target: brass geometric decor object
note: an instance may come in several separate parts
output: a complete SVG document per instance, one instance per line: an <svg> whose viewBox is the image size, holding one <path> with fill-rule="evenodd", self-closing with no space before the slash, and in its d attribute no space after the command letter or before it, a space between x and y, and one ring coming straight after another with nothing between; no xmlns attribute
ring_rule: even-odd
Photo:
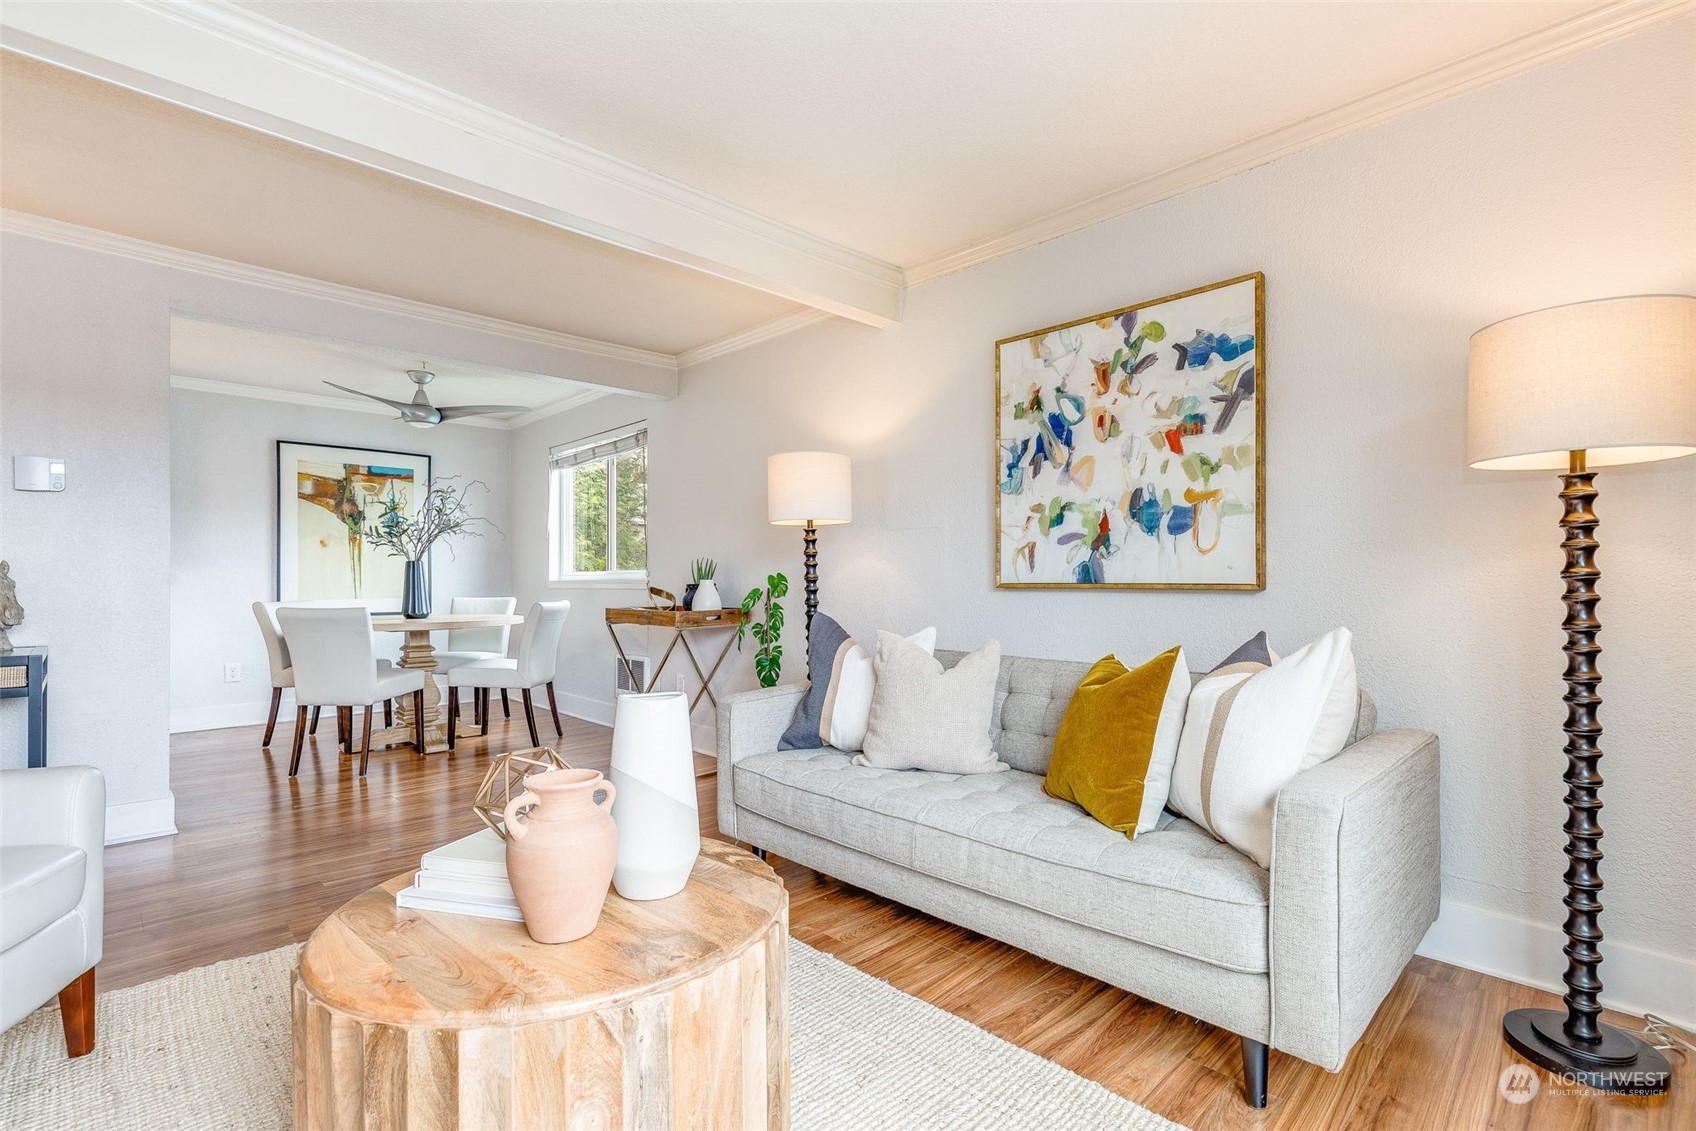
<svg viewBox="0 0 1696 1131"><path fill-rule="evenodd" d="M495 758L477 791L472 807L482 821L500 837L506 839L503 816L507 803L524 792L524 779L533 773L572 768L552 747L539 747L505 753Z"/></svg>

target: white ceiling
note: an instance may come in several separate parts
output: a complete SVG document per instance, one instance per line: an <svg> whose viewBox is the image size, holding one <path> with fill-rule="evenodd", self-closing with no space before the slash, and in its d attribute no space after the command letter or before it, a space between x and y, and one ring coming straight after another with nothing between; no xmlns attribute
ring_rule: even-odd
<svg viewBox="0 0 1696 1131"><path fill-rule="evenodd" d="M397 4L247 2L249 10L628 161L905 268L1339 105L1597 6L1593 3L909 3Z"/></svg>
<svg viewBox="0 0 1696 1131"><path fill-rule="evenodd" d="M511 404L534 410L569 400L575 403L599 391L597 387L552 377L493 369L442 358L429 358L364 344L279 334L257 328L176 316L171 319L170 357L172 378L180 385L236 395L264 390L293 403L316 404L397 417L391 408L325 386L325 380L394 400L410 401L417 388L405 374L408 369L427 369L437 374L426 390L433 405ZM519 414L493 414L476 420L485 423L510 423Z"/></svg>
<svg viewBox="0 0 1696 1131"><path fill-rule="evenodd" d="M376 171L43 63L7 53L0 71L0 205L177 248L547 329L672 354L793 312L795 303Z"/></svg>
<svg viewBox="0 0 1696 1131"><path fill-rule="evenodd" d="M48 4L11 0L0 11L0 205L164 245L649 352L644 364L687 365L833 313L879 327L900 319L903 287L1078 228L1693 10L1696 0L1644 2L1112 3L338 3Z"/></svg>

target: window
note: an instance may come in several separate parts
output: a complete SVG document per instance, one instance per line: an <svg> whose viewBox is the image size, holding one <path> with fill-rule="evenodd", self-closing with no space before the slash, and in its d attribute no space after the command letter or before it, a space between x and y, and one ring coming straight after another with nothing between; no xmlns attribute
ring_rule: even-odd
<svg viewBox="0 0 1696 1131"><path fill-rule="evenodd" d="M646 583L646 430L639 427L606 434L556 449L550 454L550 578L558 583L597 579Z"/></svg>

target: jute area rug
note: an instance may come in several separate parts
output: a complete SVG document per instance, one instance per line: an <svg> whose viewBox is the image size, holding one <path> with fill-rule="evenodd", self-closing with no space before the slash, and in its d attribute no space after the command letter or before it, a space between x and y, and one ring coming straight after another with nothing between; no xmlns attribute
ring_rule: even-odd
<svg viewBox="0 0 1696 1131"><path fill-rule="evenodd" d="M99 995L97 1049L76 1061L65 1057L57 1008L42 1009L0 1037L0 1125L9 1131L85 1129L280 1129L292 1127L292 1063L289 984L296 948L291 945ZM792 939L790 945L792 1124L795 1131L1062 1131L1069 1128L1183 1131L1177 1125L1080 1076Z"/></svg>

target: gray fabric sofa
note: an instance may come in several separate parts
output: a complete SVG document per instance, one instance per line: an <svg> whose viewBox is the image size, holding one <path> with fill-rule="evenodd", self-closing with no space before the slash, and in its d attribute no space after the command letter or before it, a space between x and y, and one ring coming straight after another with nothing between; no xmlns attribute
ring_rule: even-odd
<svg viewBox="0 0 1696 1131"><path fill-rule="evenodd" d="M1338 1071L1439 910L1438 741L1432 733L1408 729L1377 731L1374 702L1363 690L1351 744L1337 757L1298 776L1276 797L1271 870L1169 812L1153 832L1130 840L1040 790L1056 732L1087 663L1004 657L997 689L992 738L1010 772L964 776L858 767L836 749L776 750L805 686L788 685L725 696L718 714L718 823L723 834L990 936L1239 1034L1250 1103L1264 1105L1268 1046ZM936 652L951 667L961 653Z"/></svg>

